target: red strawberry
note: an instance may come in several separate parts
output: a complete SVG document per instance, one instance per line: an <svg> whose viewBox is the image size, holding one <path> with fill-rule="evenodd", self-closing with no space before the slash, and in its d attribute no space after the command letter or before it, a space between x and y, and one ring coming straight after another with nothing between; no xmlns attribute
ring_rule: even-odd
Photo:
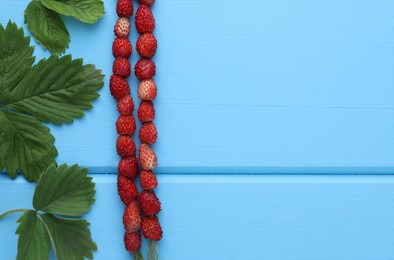
<svg viewBox="0 0 394 260"><path fill-rule="evenodd" d="M148 144L142 143L139 148L139 161L142 169L145 170L153 170L157 165L157 157L155 153L151 147Z"/></svg>
<svg viewBox="0 0 394 260"><path fill-rule="evenodd" d="M146 216L155 215L159 213L161 209L161 204L159 200L153 191L149 191L145 190L141 192L139 197L140 207L145 217Z"/></svg>
<svg viewBox="0 0 394 260"><path fill-rule="evenodd" d="M133 5L131 0L118 0L116 7L116 11L119 17L129 17L133 15Z"/></svg>
<svg viewBox="0 0 394 260"><path fill-rule="evenodd" d="M115 36L120 37L128 37L130 30L130 23L128 19L129 18L124 17L120 17L117 21L114 27L114 32Z"/></svg>
<svg viewBox="0 0 394 260"><path fill-rule="evenodd" d="M141 217L138 204L136 200L132 200L127 206L124 213L123 217L123 221L124 227L127 233L131 233L135 232L139 230L141 226Z"/></svg>
<svg viewBox="0 0 394 260"><path fill-rule="evenodd" d="M110 90L111 94L114 98L118 100L130 95L130 88L128 82L123 78L117 75L112 75L110 79Z"/></svg>
<svg viewBox="0 0 394 260"><path fill-rule="evenodd" d="M147 122L153 121L155 117L155 110L152 102L150 101L142 101L140 104L137 112L139 120L144 123Z"/></svg>
<svg viewBox="0 0 394 260"><path fill-rule="evenodd" d="M140 175L140 182L142 189L147 190L155 189L156 188L158 183L155 174L151 171L141 170Z"/></svg>
<svg viewBox="0 0 394 260"><path fill-rule="evenodd" d="M135 121L134 116L130 115L124 116L120 115L116 123L116 128L119 135L133 135L136 129L136 125Z"/></svg>
<svg viewBox="0 0 394 260"><path fill-rule="evenodd" d="M118 171L119 175L121 175L131 179L134 179L138 174L138 160L136 156L131 156L133 157L125 157L121 159L118 165Z"/></svg>
<svg viewBox="0 0 394 260"><path fill-rule="evenodd" d="M138 0L139 4L144 5L150 6L154 4L155 1L153 0Z"/></svg>
<svg viewBox="0 0 394 260"><path fill-rule="evenodd" d="M161 226L157 217L155 216L151 216L153 217L148 217L144 218L141 225L142 233L146 239L150 240L159 241L162 237L163 232Z"/></svg>
<svg viewBox="0 0 394 260"><path fill-rule="evenodd" d="M138 96L140 100L151 100L151 101L155 99L157 95L157 88L155 83L153 79L149 79L141 81L138 87Z"/></svg>
<svg viewBox="0 0 394 260"><path fill-rule="evenodd" d="M141 249L141 236L140 232L136 232L134 233L125 233L124 237L124 241L127 252L128 251L132 253L140 249Z"/></svg>
<svg viewBox="0 0 394 260"><path fill-rule="evenodd" d="M157 41L155 37L152 33L143 33L138 39L136 45L137 52L143 57L150 58L154 56L156 52L157 46Z"/></svg>
<svg viewBox="0 0 394 260"><path fill-rule="evenodd" d="M132 46L128 38L116 38L113 43L112 47L113 55L116 57L121 57L128 58L131 56L132 52Z"/></svg>
<svg viewBox="0 0 394 260"><path fill-rule="evenodd" d="M139 132L139 139L141 143L155 144L157 137L157 132L156 127L153 123L149 122L142 125Z"/></svg>
<svg viewBox="0 0 394 260"><path fill-rule="evenodd" d="M151 60L149 59L141 58L136 64L134 69L136 77L140 80L144 80L152 78L156 73L156 67L155 63Z"/></svg>
<svg viewBox="0 0 394 260"><path fill-rule="evenodd" d="M155 20L152 12L148 6L144 5L140 5L136 13L135 22L136 28L139 33L143 33L148 32L152 33L155 28Z"/></svg>
<svg viewBox="0 0 394 260"><path fill-rule="evenodd" d="M132 97L129 95L126 96L120 100L119 100L117 104L117 108L118 112L122 115L131 115L134 109L134 105Z"/></svg>
<svg viewBox="0 0 394 260"><path fill-rule="evenodd" d="M132 180L125 177L121 175L118 175L117 184L118 189L118 193L120 197L122 202L127 205L131 203L133 201L137 199L138 195L138 190L136 186Z"/></svg>
<svg viewBox="0 0 394 260"><path fill-rule="evenodd" d="M135 155L136 149L135 143L134 143L133 139L129 136L128 136L123 135L118 137L116 144L117 153L122 157L129 157Z"/></svg>
<svg viewBox="0 0 394 260"><path fill-rule="evenodd" d="M116 58L113 64L113 73L124 78L128 78L130 75L131 67L130 63L127 59L122 57L117 57L119 58Z"/></svg>

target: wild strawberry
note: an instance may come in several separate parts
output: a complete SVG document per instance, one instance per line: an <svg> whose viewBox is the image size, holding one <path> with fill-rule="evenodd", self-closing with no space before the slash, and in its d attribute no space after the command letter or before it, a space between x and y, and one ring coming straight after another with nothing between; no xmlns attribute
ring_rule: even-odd
<svg viewBox="0 0 394 260"><path fill-rule="evenodd" d="M138 204L136 200L132 200L126 207L125 211L123 215L123 222L125 229L127 233L131 233L135 232L139 230L141 226L141 217Z"/></svg>
<svg viewBox="0 0 394 260"><path fill-rule="evenodd" d="M154 4L155 1L153 0L138 0L139 4L144 5L150 6Z"/></svg>
<svg viewBox="0 0 394 260"><path fill-rule="evenodd" d="M149 191L145 190L140 193L139 200L141 209L145 217L146 216L155 215L159 213L161 209L161 204L159 200L153 191Z"/></svg>
<svg viewBox="0 0 394 260"><path fill-rule="evenodd" d="M112 47L113 55L116 57L121 57L128 58L131 56L132 52L132 46L128 38L116 38L113 43Z"/></svg>
<svg viewBox="0 0 394 260"><path fill-rule="evenodd" d="M152 102L150 101L142 101L140 104L137 112L139 120L144 123L153 121L155 117L155 110Z"/></svg>
<svg viewBox="0 0 394 260"><path fill-rule="evenodd" d="M151 216L153 217L148 217L144 218L141 225L142 233L145 238L149 240L159 241L162 237L163 232L161 226L157 217L155 216Z"/></svg>
<svg viewBox="0 0 394 260"><path fill-rule="evenodd" d="M140 80L146 80L152 78L156 73L156 67L155 63L151 60L149 59L141 58L136 64L134 69L136 77Z"/></svg>
<svg viewBox="0 0 394 260"><path fill-rule="evenodd" d="M153 79L148 79L140 82L138 88L138 96L140 100L149 100L151 101L155 99L157 95L157 88L155 83Z"/></svg>
<svg viewBox="0 0 394 260"><path fill-rule="evenodd" d="M140 36L137 41L136 46L137 52L138 52L140 56L148 58L150 58L154 56L156 52L157 46L157 41L155 37L152 33L145 33L141 35Z"/></svg>
<svg viewBox="0 0 394 260"><path fill-rule="evenodd" d="M113 73L119 76L124 78L128 78L130 75L131 67L130 63L127 59L122 57L117 57L119 58L116 58L113 64Z"/></svg>
<svg viewBox="0 0 394 260"><path fill-rule="evenodd" d="M112 75L110 79L110 90L111 94L114 98L118 100L130 95L130 88L128 82L123 78L117 75Z"/></svg>
<svg viewBox="0 0 394 260"><path fill-rule="evenodd" d="M120 135L133 135L136 129L136 125L134 117L135 116L129 115L125 116L119 116L118 121L117 119L116 125L117 133Z"/></svg>
<svg viewBox="0 0 394 260"><path fill-rule="evenodd" d="M130 30L130 23L128 19L129 18L123 17L119 17L114 27L114 32L115 36L120 37L128 37Z"/></svg>
<svg viewBox="0 0 394 260"><path fill-rule="evenodd" d="M153 123L149 122L142 125L139 131L139 139L141 143L155 144L157 137L157 132L156 127Z"/></svg>
<svg viewBox="0 0 394 260"><path fill-rule="evenodd" d="M138 174L138 160L136 156L131 156L133 157L125 157L121 159L118 165L118 171L119 175L121 175L130 179L134 179Z"/></svg>
<svg viewBox="0 0 394 260"><path fill-rule="evenodd" d="M116 7L116 11L118 16L121 17L129 17L133 15L133 5L131 0L118 0Z"/></svg>
<svg viewBox="0 0 394 260"><path fill-rule="evenodd" d="M128 95L119 100L117 104L117 108L118 112L122 115L131 115L134 109L134 105L132 97L129 95Z"/></svg>
<svg viewBox="0 0 394 260"><path fill-rule="evenodd" d="M127 252L128 251L132 253L140 249L141 249L141 236L140 232L135 232L133 233L125 233L124 237L124 241Z"/></svg>
<svg viewBox="0 0 394 260"><path fill-rule="evenodd" d="M142 143L139 148L139 159L140 165L143 170L153 170L157 165L157 157L155 153L151 147L148 144Z"/></svg>
<svg viewBox="0 0 394 260"><path fill-rule="evenodd" d="M135 20L136 28L139 33L143 33L148 32L152 33L155 28L155 20L153 15L152 12L148 6L144 5L140 5L136 13Z"/></svg>
<svg viewBox="0 0 394 260"><path fill-rule="evenodd" d="M121 175L118 175L117 184L118 190L118 194L120 197L122 202L127 205L131 203L133 201L137 199L138 195L138 190L135 184L134 184L133 180L127 178Z"/></svg>
<svg viewBox="0 0 394 260"><path fill-rule="evenodd" d="M155 189L156 188L158 183L155 174L151 171L141 170L140 175L140 182L142 189L147 190Z"/></svg>
<svg viewBox="0 0 394 260"><path fill-rule="evenodd" d="M135 155L136 149L135 143L134 143L133 139L129 136L128 136L123 135L118 137L116 144L117 153L122 157L129 157Z"/></svg>

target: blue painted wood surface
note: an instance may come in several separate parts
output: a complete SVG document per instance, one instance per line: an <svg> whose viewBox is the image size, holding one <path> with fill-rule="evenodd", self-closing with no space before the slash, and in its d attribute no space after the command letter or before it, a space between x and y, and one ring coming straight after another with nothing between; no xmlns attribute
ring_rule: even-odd
<svg viewBox="0 0 394 260"><path fill-rule="evenodd" d="M394 173L394 2L390 0L342 0L320 1L312 0L238 1L158 0L153 9L157 22L156 33L160 47L155 58L158 69L157 80L159 95L156 103L159 140L155 146L159 159L160 186L158 192L165 210L160 214L166 238L159 244L163 259L245 259L356 260L394 259L394 176L252 176L244 174L305 174ZM105 87L100 92L102 96L85 118L61 127L51 126L59 152L58 162L77 163L90 168L97 183L97 202L88 217L92 224L92 233L99 247L94 259L130 259L123 247L121 217L123 208L116 193L116 175L102 173L115 173L118 160L115 151L116 134L114 125L117 115L114 101L108 92L108 82L113 58L110 50L113 38L112 27L116 20L114 0L105 0L106 14L96 25L87 25L65 18L72 40L68 52L98 66L107 75ZM17 207L28 207L34 186L19 178L12 182L0 174L0 212ZM15 215L0 222L0 259L13 259L16 252ZM22 26L24 9L29 0L0 1L0 21L3 25L10 19ZM34 54L39 58L47 57L48 53L37 46ZM130 80L135 98L137 81L133 76ZM133 28L130 39L134 44L138 35ZM132 62L137 62L137 55L133 55Z"/></svg>

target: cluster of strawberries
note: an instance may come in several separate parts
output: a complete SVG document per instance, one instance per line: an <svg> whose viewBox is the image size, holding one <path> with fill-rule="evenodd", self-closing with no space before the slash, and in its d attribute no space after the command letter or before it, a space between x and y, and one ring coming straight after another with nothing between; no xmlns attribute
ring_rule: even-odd
<svg viewBox="0 0 394 260"><path fill-rule="evenodd" d="M152 241L159 241L162 236L162 230L157 215L161 209L161 203L153 191L157 186L157 179L152 170L157 166L157 157L150 145L155 144L157 137L157 131L155 126L152 122L155 116L155 112L152 101L156 98L157 90L153 77L156 72L156 65L150 58L156 54L157 42L155 37L152 33L155 27L155 20L149 7L153 4L155 0L138 0L140 5L137 11L135 20L137 31L141 34L135 47L141 58L135 65L135 75L141 81L138 87L138 96L141 101L138 110L138 118L143 124L139 132L139 137L141 144L139 148L139 162L141 167L140 182L143 192L139 193L134 181L138 175L138 160L136 156L136 146L132 137L136 130L136 123L133 115L134 105L127 79L131 73L131 66L128 59L132 53L132 46L128 38L130 31L129 17L133 15L133 5L131 0L118 0L116 10L119 18L115 25L114 30L116 38L113 43L112 49L115 60L113 64L113 74L110 79L110 92L117 101L117 108L120 114L116 124L116 128L119 135L116 144L117 152L121 159L118 165L118 194L126 207L123 217L125 232L124 240L126 249L134 254L135 258L140 258L141 239L140 228L144 237ZM144 217L142 220L141 211Z"/></svg>

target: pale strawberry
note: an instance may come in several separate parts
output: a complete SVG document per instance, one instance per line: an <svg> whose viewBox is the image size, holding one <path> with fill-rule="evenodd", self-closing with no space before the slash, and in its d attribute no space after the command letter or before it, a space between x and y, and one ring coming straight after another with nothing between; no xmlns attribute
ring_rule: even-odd
<svg viewBox="0 0 394 260"><path fill-rule="evenodd" d="M140 100L145 100L152 101L156 98L157 94L157 88L155 83L153 79L146 79L148 80L143 80L139 83L138 90L138 96Z"/></svg>
<svg viewBox="0 0 394 260"><path fill-rule="evenodd" d="M130 30L130 23L128 18L124 17L119 17L119 18L116 23L114 27L114 32L115 36L120 37L124 37L124 38L128 37Z"/></svg>
<svg viewBox="0 0 394 260"><path fill-rule="evenodd" d="M142 143L139 148L139 160L141 168L145 170L153 170L157 165L157 158L155 153L151 147L148 144Z"/></svg>

